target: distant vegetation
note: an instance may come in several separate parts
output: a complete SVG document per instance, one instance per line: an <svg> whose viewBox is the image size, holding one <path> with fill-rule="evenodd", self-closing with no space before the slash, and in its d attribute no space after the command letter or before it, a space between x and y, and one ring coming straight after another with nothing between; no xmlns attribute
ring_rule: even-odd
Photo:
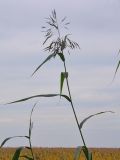
<svg viewBox="0 0 120 160"><path fill-rule="evenodd" d="M74 154L75 149L71 148L33 148L34 153L35 157L36 160L73 160ZM107 149L100 148L96 149L90 149L93 154L93 159L96 160L120 160L120 149ZM0 159L1 160L11 160L16 149L14 148L4 148L1 150ZM29 155L29 154L27 150L23 150L21 154L21 156L24 155ZM81 155L81 158L78 160L85 160L84 155ZM24 158L20 158L20 160L25 160Z"/></svg>

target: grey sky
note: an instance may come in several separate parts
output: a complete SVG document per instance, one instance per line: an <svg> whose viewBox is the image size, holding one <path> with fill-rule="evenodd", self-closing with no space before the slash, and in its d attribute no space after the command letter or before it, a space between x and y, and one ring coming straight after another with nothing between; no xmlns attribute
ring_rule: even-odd
<svg viewBox="0 0 120 160"><path fill-rule="evenodd" d="M43 52L42 41L43 43L43 35L41 32L41 26L45 24L44 18L48 16L51 12L55 8L59 19L66 16L71 23L69 27L68 33L72 33L71 38L80 44L81 50L77 50L69 56L66 52L66 55L73 98L77 112L80 121L90 114L106 110L112 110L116 112L115 114L102 115L92 119L85 125L83 131L89 146L120 147L119 137L120 129L119 125L120 121L120 111L119 106L120 102L119 97L120 84L119 71L114 82L111 84L117 62L118 62L119 56L117 58L117 53L120 47L119 39L120 40L120 0L103 0L99 1L95 0L70 0L63 0L59 1L53 0L23 0L19 1L11 0L1 0L0 4L0 73L1 77L0 82L0 102L3 103L36 94L59 92L59 76L63 68L59 59L52 60L45 65L41 69L33 78L29 77L34 70L45 58L48 54ZM69 104L63 100L60 101L58 97L54 99L41 99L39 103L39 107L37 107L33 116L34 121L33 138L33 145L46 146L73 146L82 145L72 112ZM5 138L14 135L27 134L28 128L27 129L30 110L35 100L26 103L7 106L1 105L0 110L0 128L1 132L0 139L0 143ZM7 144L10 145L21 145L24 143L19 140L13 140ZM66 88L63 93L67 93Z"/></svg>

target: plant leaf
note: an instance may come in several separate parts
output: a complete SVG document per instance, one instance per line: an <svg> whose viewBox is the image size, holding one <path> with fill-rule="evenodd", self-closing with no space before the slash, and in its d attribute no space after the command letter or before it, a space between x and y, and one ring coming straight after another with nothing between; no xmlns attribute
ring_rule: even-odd
<svg viewBox="0 0 120 160"><path fill-rule="evenodd" d="M113 80L114 79L118 70L120 66L120 59L119 61L116 68L114 76Z"/></svg>
<svg viewBox="0 0 120 160"><path fill-rule="evenodd" d="M8 103L6 104L10 104L22 102L26 101L30 99L41 97L52 97L61 96L68 100L70 103L71 101L71 100L67 95L61 94L62 95L58 94L43 94L39 95L35 95L30 97L25 98L15 101Z"/></svg>
<svg viewBox="0 0 120 160"><path fill-rule="evenodd" d="M33 128L33 122L30 121L29 130L29 137L31 137L31 133Z"/></svg>
<svg viewBox="0 0 120 160"><path fill-rule="evenodd" d="M60 85L60 94L61 96L62 92L64 81L65 78L68 78L68 72L61 72L61 76Z"/></svg>
<svg viewBox="0 0 120 160"><path fill-rule="evenodd" d="M74 160L79 160L80 158L80 157L82 150L82 146L80 146L76 148L75 151L74 156Z"/></svg>
<svg viewBox="0 0 120 160"><path fill-rule="evenodd" d="M29 150L31 149L31 148L27 146L24 147Z"/></svg>
<svg viewBox="0 0 120 160"><path fill-rule="evenodd" d="M60 96L61 96L65 98L70 102L71 102L71 99L66 95L61 94Z"/></svg>
<svg viewBox="0 0 120 160"><path fill-rule="evenodd" d="M89 116L82 121L79 126L80 126L80 130L83 126L83 125L86 121L94 116L105 113L110 112L111 113L115 113L111 111L103 111L105 112L100 112Z"/></svg>
<svg viewBox="0 0 120 160"><path fill-rule="evenodd" d="M26 155L24 155L19 157L27 159L29 160L33 160L34 159Z"/></svg>
<svg viewBox="0 0 120 160"><path fill-rule="evenodd" d="M54 53L50 55L38 66L32 74L31 76L32 76L39 70L41 66L47 62L47 61L56 56L57 53Z"/></svg>
<svg viewBox="0 0 120 160"><path fill-rule="evenodd" d="M1 143L0 148L2 148L5 143L9 140L15 138L22 138L20 137L24 138L28 138L28 136L12 136L14 137L9 137L7 138Z"/></svg>
<svg viewBox="0 0 120 160"><path fill-rule="evenodd" d="M79 160L82 152L83 152L86 158L86 160L92 160L92 153L90 152L89 151L87 147L85 146L80 146L76 148L74 156L74 160Z"/></svg>
<svg viewBox="0 0 120 160"><path fill-rule="evenodd" d="M90 152L89 151L87 147L85 146L83 146L82 148L82 152L83 151L85 156L87 160L92 160L92 153Z"/></svg>
<svg viewBox="0 0 120 160"><path fill-rule="evenodd" d="M19 160L20 154L22 150L24 147L21 147L17 148L13 156L12 160Z"/></svg>
<svg viewBox="0 0 120 160"><path fill-rule="evenodd" d="M37 103L36 102L32 108L30 115L30 119L29 123L30 121L29 126L29 137L31 137L31 133L33 126L32 118L32 114Z"/></svg>
<svg viewBox="0 0 120 160"><path fill-rule="evenodd" d="M63 54L62 53L58 53L59 56L64 63L65 59L65 58Z"/></svg>

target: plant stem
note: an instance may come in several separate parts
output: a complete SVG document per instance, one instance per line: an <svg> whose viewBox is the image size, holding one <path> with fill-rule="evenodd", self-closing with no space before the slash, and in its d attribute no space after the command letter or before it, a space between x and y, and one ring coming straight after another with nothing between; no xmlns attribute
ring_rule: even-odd
<svg viewBox="0 0 120 160"><path fill-rule="evenodd" d="M30 149L33 160L35 160L32 147L31 141L31 137L29 137L29 141Z"/></svg>
<svg viewBox="0 0 120 160"><path fill-rule="evenodd" d="M67 88L68 90L69 96L71 100L71 105L74 115L76 121L79 131L80 134L83 142L84 146L86 146L86 144L81 130L79 124L78 120L74 107L71 94L68 80L68 77L66 77ZM61 36L58 23L57 18L56 17L57 28L58 34L59 39L61 40ZM67 70L65 60L64 62L64 68L66 74L67 72ZM61 50L61 51L63 55L63 50Z"/></svg>
<svg viewBox="0 0 120 160"><path fill-rule="evenodd" d="M69 84L68 77L66 77L67 88L68 90L69 96L71 100L71 105L74 115L78 128L83 142L84 146L86 146L86 144L81 130L79 124L78 120L74 107L71 94ZM64 65L65 73L67 73L66 64L64 60Z"/></svg>
<svg viewBox="0 0 120 160"><path fill-rule="evenodd" d="M31 153L31 155L33 159L34 160L35 160L33 151L32 147L31 138L32 126L33 128L32 119L31 121L33 111L36 105L36 102L32 108L30 115L29 126L29 145Z"/></svg>

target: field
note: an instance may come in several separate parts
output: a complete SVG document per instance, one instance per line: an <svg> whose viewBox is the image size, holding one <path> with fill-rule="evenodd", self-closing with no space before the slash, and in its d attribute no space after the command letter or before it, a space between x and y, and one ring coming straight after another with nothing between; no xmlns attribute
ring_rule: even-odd
<svg viewBox="0 0 120 160"><path fill-rule="evenodd" d="M34 152L36 160L73 160L74 150L73 148L34 148ZM93 160L120 160L120 149L104 148L93 148L89 149L93 152ZM12 156L15 150L15 148L3 148L1 149L0 150L0 160L12 160ZM29 150L23 150L21 154L21 156L27 154L29 154L28 151ZM82 156L80 160L84 160L84 156L83 158ZM24 158L20 158L21 160L25 160Z"/></svg>

